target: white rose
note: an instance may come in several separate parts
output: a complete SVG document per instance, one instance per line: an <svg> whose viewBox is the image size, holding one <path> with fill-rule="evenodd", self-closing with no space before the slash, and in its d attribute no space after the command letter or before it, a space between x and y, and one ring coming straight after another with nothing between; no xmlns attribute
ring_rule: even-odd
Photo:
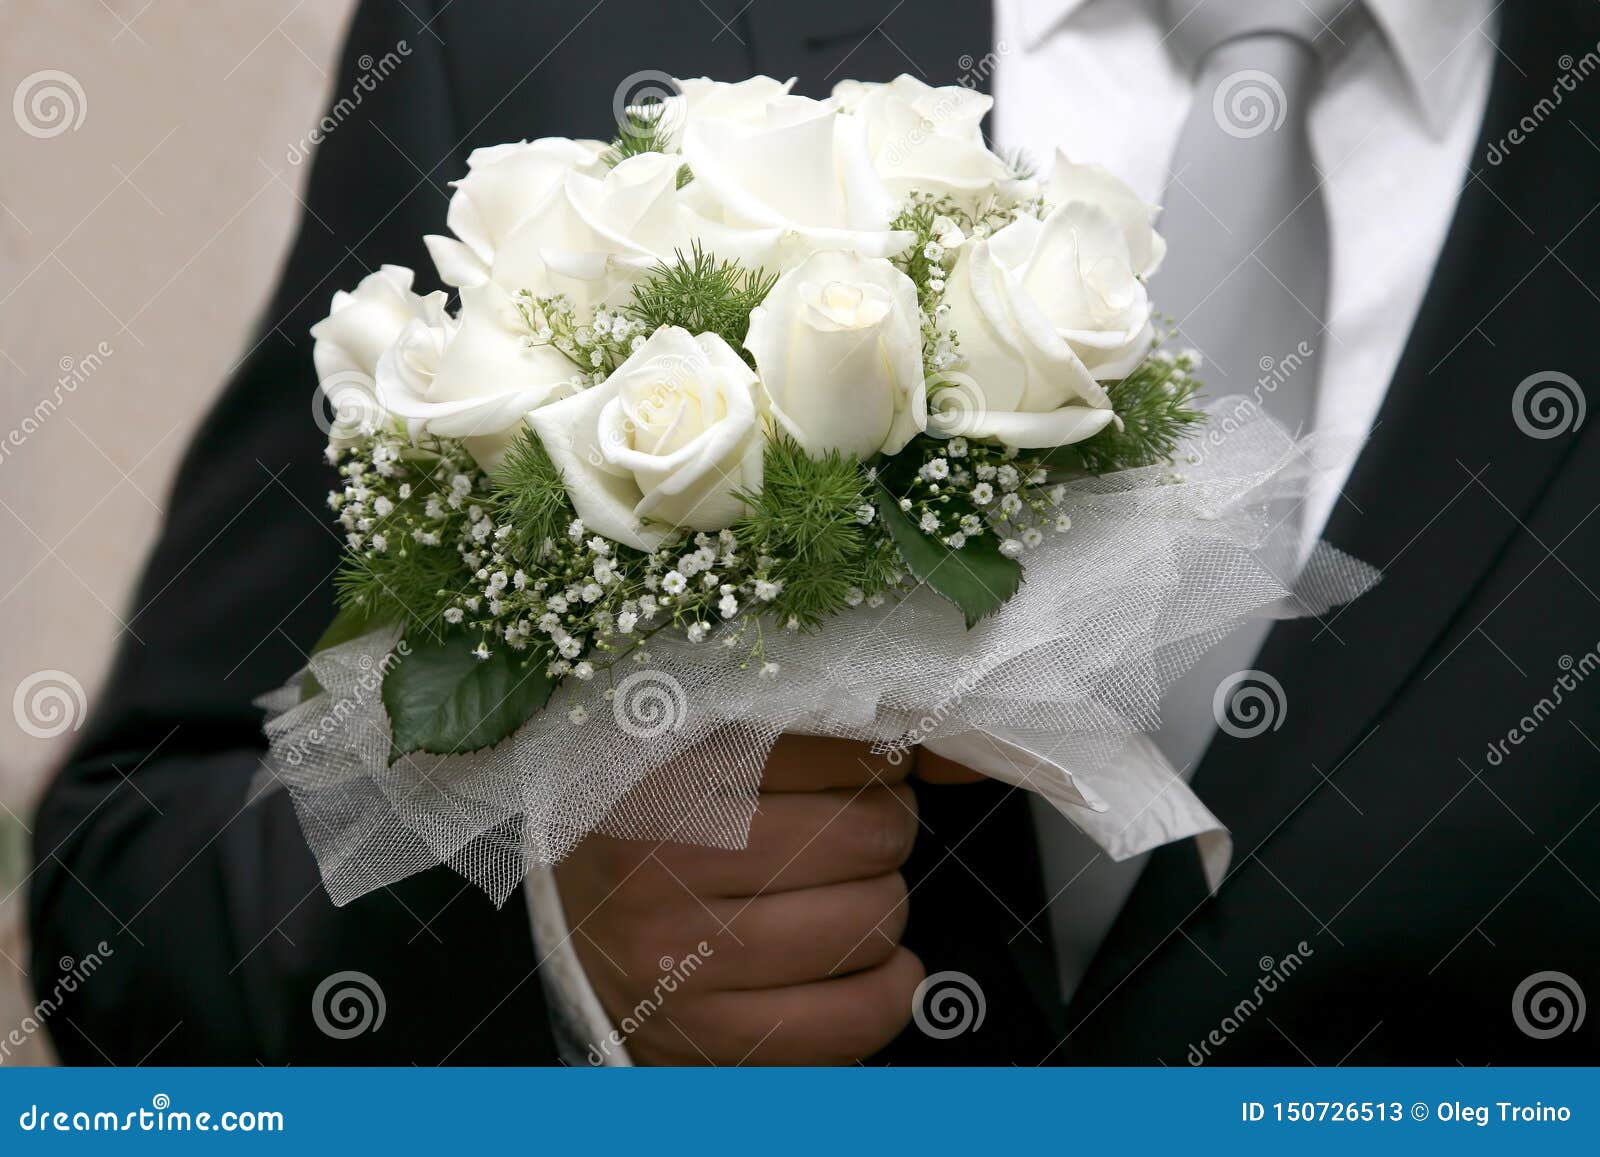
<svg viewBox="0 0 1600 1157"><path fill-rule="evenodd" d="M350 445L358 437L371 434L385 419L377 400L374 378L379 361L409 323L441 324L448 319L445 310L447 295L441 291L422 297L411 291L414 275L410 269L386 264L360 281L355 290L335 292L328 317L312 326L310 332L314 339L313 360L324 395L335 413L328 444L335 449Z"/></svg>
<svg viewBox="0 0 1600 1157"><path fill-rule="evenodd" d="M914 234L890 229L897 202L873 169L867 147L864 121L839 114L831 103L787 96L768 101L758 124L717 118L691 119L685 128L683 156L695 177L685 191L686 201L698 216L694 231L716 255L781 269L792 267L814 252L826 249L846 250L870 257L888 257L912 242Z"/></svg>
<svg viewBox="0 0 1600 1157"><path fill-rule="evenodd" d="M1055 167L1044 189L1044 197L1047 203L1058 207L1073 202L1085 202L1102 208L1112 217L1123 234L1135 274L1147 281L1157 271L1166 251L1166 242L1152 227L1159 207L1147 204L1125 183L1099 164L1076 164L1062 151L1058 151Z"/></svg>
<svg viewBox="0 0 1600 1157"><path fill-rule="evenodd" d="M378 365L377 384L380 399L389 412L405 420L411 431L461 439L484 471L496 469L529 411L573 392L580 372L568 358L550 345L531 345L531 331L516 302L499 286L489 283L461 289L462 307L457 328L410 328Z"/></svg>
<svg viewBox="0 0 1600 1157"><path fill-rule="evenodd" d="M796 80L780 81L768 76L754 76L738 82L723 82L704 77L674 80L680 94L665 98L659 107L634 106L629 111L660 123L669 133L675 145L681 145L683 127L692 119L720 119L752 124L760 123L764 119L767 103L788 95Z"/></svg>
<svg viewBox="0 0 1600 1157"><path fill-rule="evenodd" d="M1018 448L1045 448L1076 442L1099 432L1115 418L1107 395L1079 351L1087 347L1102 355L1115 346L1136 347L1149 322L1149 304L1142 284L1134 276L1122 236L1105 210L1077 201L1056 209L1042 222L1028 216L966 246L946 289L947 324L955 330L971 387L935 392L930 398L929 428L952 434L994 438Z"/></svg>
<svg viewBox="0 0 1600 1157"><path fill-rule="evenodd" d="M641 550L654 550L674 529L717 530L730 526L746 509L736 494L761 490L764 441L756 399L756 375L717 334L692 335L678 327L662 327L601 384L533 412L527 419L562 475L577 514L594 532Z"/></svg>
<svg viewBox="0 0 1600 1157"><path fill-rule="evenodd" d="M646 153L627 158L598 177L574 171L566 174L559 188L501 244L493 264L492 279L513 293L527 288L538 294L566 293L583 316L600 304L618 306L627 302L630 287L662 262L670 262L676 250L688 248L690 237L681 208L676 176L683 161L674 154Z"/></svg>
<svg viewBox="0 0 1600 1157"><path fill-rule="evenodd" d="M799 267L781 276L763 303L752 311L745 345L754 356L774 419L812 455L834 449L864 460L879 452L895 454L919 431L926 428L927 413L921 353L920 315L915 284L886 260L829 251L815 254Z"/></svg>
<svg viewBox="0 0 1600 1157"><path fill-rule="evenodd" d="M487 279L498 248L512 232L545 203L570 171L594 175L604 172L601 143L554 137L475 149L467 158L468 175L452 184L454 191L447 212L447 223L455 238L433 235L424 238L442 280L452 286L476 285Z"/></svg>
<svg viewBox="0 0 1600 1157"><path fill-rule="evenodd" d="M990 96L959 86L933 87L904 73L886 84L841 81L832 94L839 106L865 122L868 148L876 170L890 190L902 196L912 191L976 194L1013 183L1009 167L985 145L980 124L994 104Z"/></svg>

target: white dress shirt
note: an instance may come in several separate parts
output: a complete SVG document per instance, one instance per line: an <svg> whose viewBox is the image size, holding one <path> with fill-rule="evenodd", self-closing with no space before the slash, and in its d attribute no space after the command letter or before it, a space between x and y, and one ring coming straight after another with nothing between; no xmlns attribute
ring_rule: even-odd
<svg viewBox="0 0 1600 1157"><path fill-rule="evenodd" d="M1310 116L1310 132L1330 217L1332 278L1315 429L1351 434L1352 453L1314 489L1304 511L1303 532L1314 541L1338 501L1361 438L1371 429L1427 289L1464 181L1486 103L1495 48L1490 0L1351 0L1364 7L1320 90ZM1099 162L1124 179L1150 203L1160 203L1172 152L1194 96L1190 75L1168 51L1152 0L995 0L993 143L1003 150L1023 149L1047 170L1059 147L1076 160ZM1144 857L1114 864L1065 823L1046 802L1033 800L1048 877L1067 881L1053 901L1068 908L1053 925L1063 998L1069 999L1143 868ZM540 872L528 886L541 971L574 1054L612 1032L577 961L550 877ZM625 1045L602 1050L607 1064L629 1064Z"/></svg>
<svg viewBox="0 0 1600 1157"><path fill-rule="evenodd" d="M1303 554L1319 536L1340 497L1357 452L1372 427L1431 279L1469 166L1487 98L1495 49L1489 0L1354 0L1362 7L1338 27L1343 40L1310 111L1309 128L1330 220L1331 282L1314 429L1340 437L1349 452L1316 483L1302 512ZM1099 162L1128 182L1145 200L1159 205L1177 138L1195 97L1191 74L1168 49L1155 0L997 0L996 9L993 136L1001 151L1023 150L1046 170L1060 148L1075 160ZM1113 863L1044 801L1031 800L1051 902L1051 926L1063 999L1069 999L1144 867L1145 857ZM1187 779L1215 729L1208 713L1173 712L1154 741ZM1202 663L1188 677L1214 683L1236 668L1237 658L1223 671Z"/></svg>

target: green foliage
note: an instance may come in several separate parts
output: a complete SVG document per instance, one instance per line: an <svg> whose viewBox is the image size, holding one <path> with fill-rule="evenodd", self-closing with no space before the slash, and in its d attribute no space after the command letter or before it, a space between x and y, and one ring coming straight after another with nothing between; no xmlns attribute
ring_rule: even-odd
<svg viewBox="0 0 1600 1157"><path fill-rule="evenodd" d="M1169 462L1180 439L1205 417L1193 404L1201 383L1191 376L1192 363L1186 357L1148 357L1127 377L1108 386L1108 393L1122 426L1112 424L1088 440L1055 449L1043 457L1043 464L1054 471L1100 474Z"/></svg>
<svg viewBox="0 0 1600 1157"><path fill-rule="evenodd" d="M336 596L342 611L370 622L393 621L406 624L407 632L437 633L443 612L473 580L455 549L450 546L425 546L403 540L388 552L347 553L335 578Z"/></svg>
<svg viewBox="0 0 1600 1157"><path fill-rule="evenodd" d="M513 553L524 559L536 559L544 542L561 536L576 515L559 471L532 430L524 426L508 449L497 475L492 504L493 516L497 525L510 524L513 528Z"/></svg>
<svg viewBox="0 0 1600 1157"><path fill-rule="evenodd" d="M808 628L889 585L898 568L892 551L863 514L870 501L872 483L856 459L831 451L814 459L791 437L780 433L765 448L763 489L759 494L744 495L749 510L732 528L741 550L773 559L767 573L783 585L768 609L780 621L794 620Z"/></svg>
<svg viewBox="0 0 1600 1157"><path fill-rule="evenodd" d="M381 694L393 726L394 758L415 752L458 754L491 746L512 733L547 701L555 685L546 672L549 652L539 648L520 653L502 646L483 659L473 652L464 633L454 632L442 638L406 639L407 651L383 680Z"/></svg>
<svg viewBox="0 0 1600 1157"><path fill-rule="evenodd" d="M902 511L894 494L880 482L878 507L881 518L910 574L962 610L968 629L985 616L995 611L1021 587L1022 567L1015 559L1006 557L992 533L969 538L959 549L954 549L930 535L923 533L906 512Z"/></svg>
<svg viewBox="0 0 1600 1157"><path fill-rule="evenodd" d="M643 104L627 110L619 126L618 134L602 156L603 162L612 168L631 157L648 153L670 153L673 148L672 132L665 115L667 106L657 101ZM677 178L678 188L685 187L693 177L686 164L680 168Z"/></svg>
<svg viewBox="0 0 1600 1157"><path fill-rule="evenodd" d="M778 278L759 269L748 269L735 261L719 261L695 242L688 256L679 250L670 264L659 264L644 281L634 287L632 301L626 312L653 331L661 325L680 326L692 334L716 333L749 361L748 353L743 347L751 310L760 305Z"/></svg>

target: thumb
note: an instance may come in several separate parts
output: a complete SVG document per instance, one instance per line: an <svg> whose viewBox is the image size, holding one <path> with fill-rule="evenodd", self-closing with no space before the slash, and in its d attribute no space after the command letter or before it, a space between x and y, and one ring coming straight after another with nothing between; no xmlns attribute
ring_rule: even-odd
<svg viewBox="0 0 1600 1157"><path fill-rule="evenodd" d="M915 774L919 779L932 784L962 784L983 781L984 776L959 763L919 747L917 751Z"/></svg>

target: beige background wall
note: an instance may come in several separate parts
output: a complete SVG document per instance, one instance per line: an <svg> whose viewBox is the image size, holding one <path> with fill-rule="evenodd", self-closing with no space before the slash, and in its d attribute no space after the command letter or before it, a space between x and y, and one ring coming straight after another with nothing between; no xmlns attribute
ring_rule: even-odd
<svg viewBox="0 0 1600 1157"><path fill-rule="evenodd" d="M0 908L0 1038L22 1023L28 1009L19 921L27 813L42 777L63 752L82 716L78 696L92 697L128 611L131 585L159 520L177 458L204 408L244 349L251 323L268 294L293 224L306 166L286 159L321 111L351 0L0 0ZM6 1062L47 1060L40 1035Z"/></svg>

